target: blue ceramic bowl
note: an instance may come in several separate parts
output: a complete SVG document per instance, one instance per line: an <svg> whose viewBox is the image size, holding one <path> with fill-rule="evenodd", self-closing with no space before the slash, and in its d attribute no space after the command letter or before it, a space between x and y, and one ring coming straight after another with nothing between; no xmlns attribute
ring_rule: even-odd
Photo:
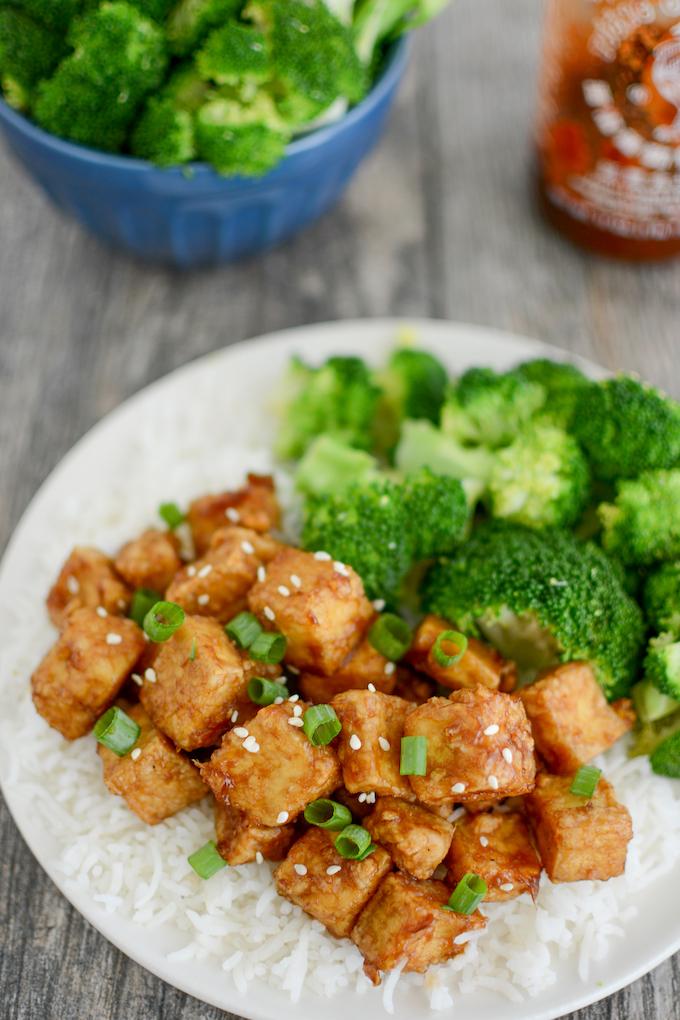
<svg viewBox="0 0 680 1020"><path fill-rule="evenodd" d="M122 248L141 259L172 264L182 268L226 262L267 249L294 234L323 214L338 200L359 165L379 139L407 62L407 44L402 41L390 50L382 74L367 97L338 122L292 141L282 162L273 171L258 179L221 177L205 164L193 164L191 176L180 168L162 169L130 157L109 155L59 139L42 130L0 100L0 126L13 154L58 207L71 215L103 241Z"/></svg>

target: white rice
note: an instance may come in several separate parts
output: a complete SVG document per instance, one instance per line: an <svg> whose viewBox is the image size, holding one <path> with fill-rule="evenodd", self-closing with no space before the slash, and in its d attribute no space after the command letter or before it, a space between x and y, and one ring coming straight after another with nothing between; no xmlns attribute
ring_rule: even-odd
<svg viewBox="0 0 680 1020"><path fill-rule="evenodd" d="M85 891L102 910L124 916L150 931L166 924L184 940L172 960L211 960L242 995L252 980L267 981L296 1002L304 990L327 998L348 987L362 994L369 989L358 950L348 941L337 941L298 909L276 895L267 863L225 869L204 883L188 865L186 857L213 835L212 813L208 800L150 829L105 789L92 738L67 743L35 714L29 695L29 674L55 637L43 609L44 594L71 546L89 542L111 551L154 519L157 503L170 498L181 504L198 493L239 485L246 470L265 471L272 467L266 451L223 446L206 457L204 436L176 426L168 409L172 454L160 460L151 438L145 440L138 430L123 443L118 462L110 465L111 487L76 493L65 505L53 508L50 532L35 546L22 587L3 600L4 648L0 697L0 746L13 752L3 769L14 803L21 802L42 822L57 844L57 865L70 887ZM544 876L536 906L526 895L512 902L483 907L490 924L461 956L423 976L392 974L383 981L383 1005L390 1013L397 985L416 987L434 1011L447 1010L458 996L485 989L518 1002L542 992L556 981L556 968L569 960L575 977L588 982L591 964L604 958L613 940L622 938L635 910L628 906L628 897L672 868L680 853L680 785L653 776L646 759L628 760L622 743L603 758L604 771L633 815L635 833L625 876L608 882L553 886Z"/></svg>

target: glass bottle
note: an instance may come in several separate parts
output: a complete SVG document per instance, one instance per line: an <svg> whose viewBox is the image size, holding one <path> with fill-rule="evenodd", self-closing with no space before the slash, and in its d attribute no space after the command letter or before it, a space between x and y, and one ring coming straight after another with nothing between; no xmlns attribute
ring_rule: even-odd
<svg viewBox="0 0 680 1020"><path fill-rule="evenodd" d="M602 254L633 260L661 259L680 254L680 0L548 0L544 36L537 132L539 194L543 210L550 221L572 241Z"/></svg>

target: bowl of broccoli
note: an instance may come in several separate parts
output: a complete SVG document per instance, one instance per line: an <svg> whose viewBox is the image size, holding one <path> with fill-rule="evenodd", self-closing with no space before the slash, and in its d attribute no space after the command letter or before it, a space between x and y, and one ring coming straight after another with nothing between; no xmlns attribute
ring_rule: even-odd
<svg viewBox="0 0 680 1020"><path fill-rule="evenodd" d="M406 32L432 17L448 0L185 0L13 0L12 5L0 3L0 127L12 153L55 204L102 240L140 257L185 268L230 261L274 246L320 216L338 200L360 163L379 139L407 62Z"/></svg>

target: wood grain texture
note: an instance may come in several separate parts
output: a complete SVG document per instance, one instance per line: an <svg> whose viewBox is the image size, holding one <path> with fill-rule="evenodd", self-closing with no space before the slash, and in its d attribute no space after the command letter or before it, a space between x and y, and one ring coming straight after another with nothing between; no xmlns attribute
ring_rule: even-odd
<svg viewBox="0 0 680 1020"><path fill-rule="evenodd" d="M0 546L4 545L32 493L73 443L90 425L143 385L188 360L250 335L303 323L346 317L385 315L446 317L491 325L541 337L615 368L635 369L678 395L680 380L676 366L680 280L679 265L639 268L598 261L573 250L539 221L532 199L530 135L541 0L457 0L452 9L419 37L411 68L383 143L360 172L342 205L304 235L259 261L188 275L141 266L103 248L55 213L0 149L0 460L3 482L0 503ZM31 857L2 804L0 814L0 1014L7 1020L150 1020L218 1020L223 1014L166 986L116 951L67 904ZM613 998L573 1015L572 1020L669 1020L680 1017L680 965L677 957Z"/></svg>

